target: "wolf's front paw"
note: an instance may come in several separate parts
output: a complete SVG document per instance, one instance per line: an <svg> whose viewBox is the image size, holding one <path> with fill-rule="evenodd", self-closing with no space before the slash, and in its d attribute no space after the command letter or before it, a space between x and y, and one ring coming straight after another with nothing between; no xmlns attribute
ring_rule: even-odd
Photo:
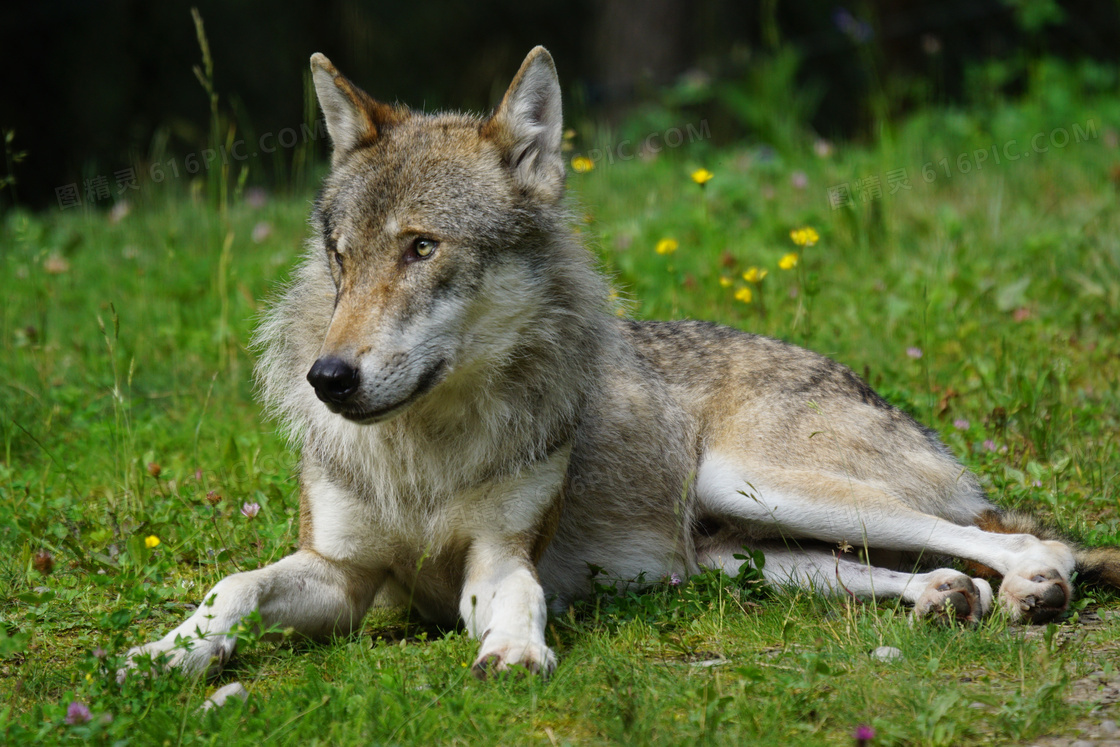
<svg viewBox="0 0 1120 747"><path fill-rule="evenodd" d="M188 675L204 674L209 678L216 676L231 656L236 646L236 639L230 636L214 635L203 637L181 637L174 632L161 640L133 648L127 653L125 666L117 671L117 681L121 682L137 670L139 662L146 658L151 660L151 671L176 668Z"/></svg>
<svg viewBox="0 0 1120 747"><path fill-rule="evenodd" d="M473 675L480 679L507 672L514 667L522 667L529 672L547 677L554 671L557 663L557 656L542 642L535 642L527 639L503 638L493 635L488 635L472 668Z"/></svg>

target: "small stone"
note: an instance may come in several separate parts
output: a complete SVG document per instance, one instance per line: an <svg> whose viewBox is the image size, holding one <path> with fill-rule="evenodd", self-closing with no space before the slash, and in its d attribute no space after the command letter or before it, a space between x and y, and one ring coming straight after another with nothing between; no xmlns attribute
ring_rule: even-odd
<svg viewBox="0 0 1120 747"><path fill-rule="evenodd" d="M1101 731L1111 735L1120 732L1120 727L1115 720L1107 719L1101 722L1100 727Z"/></svg>
<svg viewBox="0 0 1120 747"><path fill-rule="evenodd" d="M871 653L872 658L883 661L903 660L903 654L900 649L888 646L882 646L873 650Z"/></svg>
<svg viewBox="0 0 1120 747"><path fill-rule="evenodd" d="M223 706L232 697L238 698L244 702L248 699L248 691L238 682L232 682L215 691L202 705L202 710L209 710L210 708Z"/></svg>
<svg viewBox="0 0 1120 747"><path fill-rule="evenodd" d="M728 659L713 659L695 662L690 663L694 667L706 668L722 666L730 663Z"/></svg>
<svg viewBox="0 0 1120 747"><path fill-rule="evenodd" d="M1094 747L1093 742L1086 740L1076 740L1070 744L1070 747Z"/></svg>

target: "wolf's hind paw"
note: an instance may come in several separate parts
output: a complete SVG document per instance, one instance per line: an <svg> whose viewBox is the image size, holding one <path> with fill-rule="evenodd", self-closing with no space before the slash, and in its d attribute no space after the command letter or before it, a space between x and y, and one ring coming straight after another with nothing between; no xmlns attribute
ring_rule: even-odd
<svg viewBox="0 0 1120 747"><path fill-rule="evenodd" d="M990 610L993 596L990 585L982 579L973 579L962 573L947 570L937 574L915 604L914 615L919 618L924 617L940 622L959 622L976 623Z"/></svg>
<svg viewBox="0 0 1120 747"><path fill-rule="evenodd" d="M999 594L1002 605L1012 620L1027 623L1045 623L1055 619L1067 610L1071 597L1071 589L1069 583L1057 569L1046 569L1032 572L1008 574L1002 581Z"/></svg>

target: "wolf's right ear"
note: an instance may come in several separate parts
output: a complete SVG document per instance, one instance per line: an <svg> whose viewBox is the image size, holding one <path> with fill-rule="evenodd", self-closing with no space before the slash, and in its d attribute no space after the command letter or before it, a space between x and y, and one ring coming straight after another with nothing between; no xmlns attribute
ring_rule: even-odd
<svg viewBox="0 0 1120 747"><path fill-rule="evenodd" d="M408 113L405 108L384 104L375 100L338 72L326 56L316 53L309 59L318 100L323 111L327 129L333 144L332 165L337 166L345 156L359 146L370 144L376 140L382 128L402 119Z"/></svg>
<svg viewBox="0 0 1120 747"><path fill-rule="evenodd" d="M562 131L561 92L553 59L544 47L537 46L528 54L495 112L484 124L481 133L498 145L516 180L521 186L554 199L562 197L565 172L561 153Z"/></svg>

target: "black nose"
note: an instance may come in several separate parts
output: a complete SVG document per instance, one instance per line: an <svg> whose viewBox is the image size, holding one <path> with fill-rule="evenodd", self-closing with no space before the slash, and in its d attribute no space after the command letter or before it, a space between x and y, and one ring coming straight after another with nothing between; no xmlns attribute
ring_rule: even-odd
<svg viewBox="0 0 1120 747"><path fill-rule="evenodd" d="M307 375L307 379L314 388L319 399L326 403L343 404L358 388L360 378L359 371L353 366L340 358L332 356L325 356L316 361Z"/></svg>

